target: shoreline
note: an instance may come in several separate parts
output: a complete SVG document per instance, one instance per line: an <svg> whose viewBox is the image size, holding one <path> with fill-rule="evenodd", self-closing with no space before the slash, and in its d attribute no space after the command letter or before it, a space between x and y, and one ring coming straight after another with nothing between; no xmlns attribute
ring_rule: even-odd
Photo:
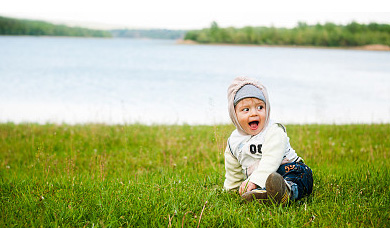
<svg viewBox="0 0 390 228"><path fill-rule="evenodd" d="M130 126L140 126L148 128L161 127L184 127L188 126L195 127L234 127L233 123L222 123L208 124L204 124L172 123L173 124L165 123L154 123L150 124L139 122L120 123L120 122L113 123L101 122L86 122L82 123L80 122L76 123L60 122L42 122L32 121L18 122L10 121L4 122L0 122L0 128L6 126L12 127L19 126L34 126L47 127L52 126L61 127L80 127L103 126L107 127ZM286 122L285 125L288 126L383 126L385 125L390 127L390 122L375 122L369 123L365 122L357 123L359 122L341 123L317 123L313 122L303 123L292 123Z"/></svg>
<svg viewBox="0 0 390 228"><path fill-rule="evenodd" d="M318 46L314 46L292 45L269 45L261 44L263 45L253 44L240 44L218 43L201 43L191 40L178 40L177 39L176 44L191 45L207 45L228 46L234 46L255 47L268 47L289 48L299 48L320 49L329 49L350 50L354 50L375 51L390 51L390 46L389 46L378 44L367 45L350 47L336 47Z"/></svg>

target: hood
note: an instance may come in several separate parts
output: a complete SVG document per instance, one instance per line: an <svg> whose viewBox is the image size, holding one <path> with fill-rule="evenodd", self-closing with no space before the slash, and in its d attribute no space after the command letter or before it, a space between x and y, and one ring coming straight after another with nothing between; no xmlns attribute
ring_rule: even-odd
<svg viewBox="0 0 390 228"><path fill-rule="evenodd" d="M246 77L241 76L235 78L229 87L227 92L228 104L228 109L230 118L240 134L247 135L247 134L240 125L237 118L235 111L234 102L234 98L238 90L242 87L247 84L250 84L255 86L259 88L262 92L265 98L266 102L266 108L265 106L266 112L266 118L263 130L265 129L269 122L270 110L270 106L269 97L266 88L256 80Z"/></svg>

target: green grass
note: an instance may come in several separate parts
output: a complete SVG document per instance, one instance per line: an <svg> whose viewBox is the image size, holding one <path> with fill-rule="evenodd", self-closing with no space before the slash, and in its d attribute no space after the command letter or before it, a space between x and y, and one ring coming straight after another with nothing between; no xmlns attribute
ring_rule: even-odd
<svg viewBox="0 0 390 228"><path fill-rule="evenodd" d="M260 205L256 203L242 204L237 194L223 191L224 171L224 152L227 138L233 129L232 125L210 126L166 126L120 125L110 126L93 124L72 126L60 125L12 124L0 124L0 227L126 227L230 227L346 227L390 227L390 170L390 128L390 124L368 125L287 125L291 145L314 171L314 190L311 196L285 207Z"/></svg>

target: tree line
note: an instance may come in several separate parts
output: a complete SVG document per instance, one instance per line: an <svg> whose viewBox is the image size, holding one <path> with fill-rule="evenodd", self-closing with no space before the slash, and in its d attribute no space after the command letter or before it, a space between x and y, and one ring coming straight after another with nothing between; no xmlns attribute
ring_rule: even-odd
<svg viewBox="0 0 390 228"><path fill-rule="evenodd" d="M66 36L89 37L112 37L111 33L107 31L99 30L88 29L79 27L71 27L63 25L55 25L47 22L41 21L28 20L8 18L4 17L0 17L0 35L21 35L44 36Z"/></svg>
<svg viewBox="0 0 390 228"><path fill-rule="evenodd" d="M303 22L299 22L297 26L293 28L259 27L253 27L249 26L241 28L236 28L232 27L224 28L219 27L216 22L212 22L210 28L188 31L185 36L184 40L192 40L201 43L215 43L238 44L276 45L291 45L314 46L339 47L345 47L360 46L374 44L380 44L390 46L390 25L374 23L366 24L360 24L356 22L352 22L346 25L337 25L333 23L318 24L314 25L309 25Z"/></svg>
<svg viewBox="0 0 390 228"><path fill-rule="evenodd" d="M187 31L183 30L179 30L157 29L116 29L114 30L110 30L110 33L114 36L112 37L129 38L135 38L135 39L139 38L160 39L182 39Z"/></svg>
<svg viewBox="0 0 390 228"><path fill-rule="evenodd" d="M71 27L63 25L55 25L47 22L41 21L28 20L9 18L0 16L0 35L17 35L40 36L68 36L91 37L109 37L132 38L168 39L182 39L187 31L185 30L150 29L124 29L102 30L95 30L77 27Z"/></svg>

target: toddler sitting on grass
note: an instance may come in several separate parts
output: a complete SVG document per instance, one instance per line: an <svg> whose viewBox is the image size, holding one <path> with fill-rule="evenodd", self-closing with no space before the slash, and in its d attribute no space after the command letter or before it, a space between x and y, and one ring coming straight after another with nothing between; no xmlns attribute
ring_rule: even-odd
<svg viewBox="0 0 390 228"><path fill-rule="evenodd" d="M312 193L313 179L311 169L307 166L290 145L285 127L281 124L270 120L270 104L266 88L256 80L244 77L236 77L228 89L228 107L230 117L236 128L229 137L227 146L225 152L225 166L226 172L224 186L226 190L238 189L239 193L245 201L251 201L255 199L261 202L267 202L271 201L278 204L285 204L292 200L297 200Z"/></svg>

